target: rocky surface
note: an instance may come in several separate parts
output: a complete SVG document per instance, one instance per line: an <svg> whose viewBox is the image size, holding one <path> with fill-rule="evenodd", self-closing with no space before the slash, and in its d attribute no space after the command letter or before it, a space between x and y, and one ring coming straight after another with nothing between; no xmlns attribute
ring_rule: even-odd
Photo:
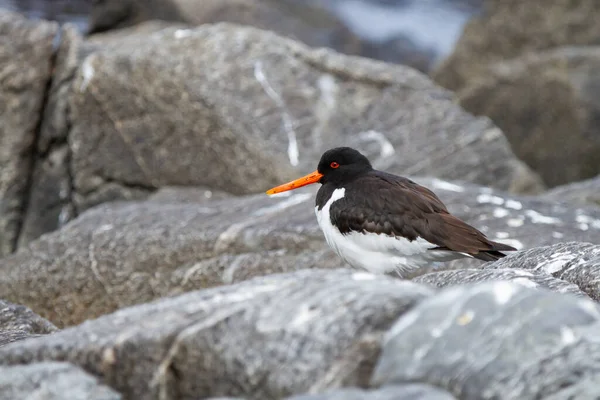
<svg viewBox="0 0 600 400"><path fill-rule="evenodd" d="M64 27L35 156L30 197L19 244L24 246L39 235L54 230L88 208L106 201L143 198L164 186L202 186L235 194L259 192L273 185L314 169L323 150L343 143L355 146L369 155L377 167L398 173L424 174L461 179L516 192L539 192L542 188L540 178L514 156L501 132L486 119L471 117L452 101L451 96L420 74L408 68L340 55L325 49L315 50L268 32L225 24L203 26L192 30L171 28L149 35L143 32L131 32L118 40L83 41L71 27Z"/></svg>
<svg viewBox="0 0 600 400"><path fill-rule="evenodd" d="M467 284L471 283L493 281L510 281L528 287L548 289L562 293L567 293L578 296L587 298L588 297L577 285L553 277L542 272L532 272L524 269L514 268L519 262L514 262L509 264L511 268L501 268L484 270L480 269L465 269L438 271L425 274L412 279L413 282L427 284L440 288ZM549 254L548 248L545 248L544 254ZM505 265L508 263L500 263Z"/></svg>
<svg viewBox="0 0 600 400"><path fill-rule="evenodd" d="M515 254L493 263L486 263L483 267L487 269L519 268L533 271L537 273L544 273L558 279L576 284L591 297L596 301L600 301L600 282L599 278L600 268L600 245L578 242L556 244L529 249Z"/></svg>
<svg viewBox="0 0 600 400"><path fill-rule="evenodd" d="M470 20L465 27L453 53L433 73L434 79L444 87L454 90L462 89L469 81L476 80L484 74L487 66L502 60L508 60L527 53L532 53L566 45L597 45L600 32L600 28L597 22L597 16L600 11L600 3L595 0L581 0L577 1L565 0L530 0L526 2L518 0L486 0L482 14Z"/></svg>
<svg viewBox="0 0 600 400"><path fill-rule="evenodd" d="M45 363L36 363L24 366L0 367L0 400L31 400L35 399L52 400L121 400L122 396L109 388L98 383L98 379L87 374L80 369L67 363L49 362Z"/></svg>
<svg viewBox="0 0 600 400"><path fill-rule="evenodd" d="M535 399L596 398L600 393L595 383L600 377L600 347L597 341L597 332L600 327L600 308L594 301L527 287L511 282L489 282L465 287L447 289L433 297L424 300L398 320L385 336L383 348L371 381L371 385L382 385L420 382L430 384L449 391L460 399L503 398Z"/></svg>
<svg viewBox="0 0 600 400"><path fill-rule="evenodd" d="M393 385L374 390L348 389L344 389L326 392L321 394L291 396L285 400L401 400L455 400L454 396L447 392L429 385L417 384L407 384L405 385Z"/></svg>
<svg viewBox="0 0 600 400"><path fill-rule="evenodd" d="M14 343L0 349L0 364L18 364L46 360L64 360L77 365L96 376L102 376L104 381L128 399L188 399L215 396L236 396L268 400L311 391L321 391L342 386L364 386L368 382L373 365L379 353L379 339L395 320L422 299L432 295L433 291L425 286L392 278L347 270L328 271L306 270L293 273L258 278L235 285L194 292L123 310L43 338Z"/></svg>
<svg viewBox="0 0 600 400"><path fill-rule="evenodd" d="M0 256L11 253L16 247L23 213L28 207L32 154L39 128L39 122L44 106L47 84L51 78L53 50L53 41L58 29L57 24L48 22L35 22L27 20L17 14L0 11L0 180Z"/></svg>
<svg viewBox="0 0 600 400"><path fill-rule="evenodd" d="M43 335L55 332L58 330L52 323L42 318L26 307L21 305L17 305L1 300L0 301L0 346L16 341L25 339L29 337Z"/></svg>
<svg viewBox="0 0 600 400"><path fill-rule="evenodd" d="M543 197L576 205L589 205L600 206L600 174L594 178L583 181L576 182L556 187L544 193L543 192Z"/></svg>
<svg viewBox="0 0 600 400"><path fill-rule="evenodd" d="M256 276L312 268L326 269L344 266L344 262L329 249L317 224L314 212L314 197L317 187L299 189L288 196L270 198L263 194L247 196L206 199L203 191L191 197L189 190L178 196L176 188L149 200L104 204L86 212L60 230L42 237L17 253L1 261L0 291L8 300L26 305L60 326L71 325L127 306L186 291L242 281ZM428 178L414 178L420 183L434 190L456 215L480 229L490 237L522 249L565 241L600 241L600 208L570 207L556 202L529 197L512 195L473 185ZM448 263L447 268L481 267L481 261L465 259ZM414 271L415 275L429 271Z"/></svg>
<svg viewBox="0 0 600 400"><path fill-rule="evenodd" d="M562 47L544 52L526 55L510 61L495 63L488 68L484 76L467 84L457 95L462 106L473 114L488 116L503 130L517 156L539 173L546 184L553 186L595 177L600 169L600 133L597 122L600 111L600 100L597 89L600 83L596 72L600 66L600 47Z"/></svg>

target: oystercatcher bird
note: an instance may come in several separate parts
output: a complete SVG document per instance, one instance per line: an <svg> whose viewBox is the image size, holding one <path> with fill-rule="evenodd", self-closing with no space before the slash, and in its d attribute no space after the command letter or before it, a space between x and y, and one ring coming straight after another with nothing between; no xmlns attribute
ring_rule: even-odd
<svg viewBox="0 0 600 400"><path fill-rule="evenodd" d="M433 192L409 179L374 169L368 159L357 150L347 147L339 147L326 151L321 157L317 170L303 177L270 189L266 193L271 195L319 182L321 186L317 193L315 210L318 222L330 247L344 260L353 267L377 273L402 272L440 262L469 257L485 261L493 261L506 256L502 251L515 251L513 247L489 240L483 233L449 213L445 205Z"/></svg>

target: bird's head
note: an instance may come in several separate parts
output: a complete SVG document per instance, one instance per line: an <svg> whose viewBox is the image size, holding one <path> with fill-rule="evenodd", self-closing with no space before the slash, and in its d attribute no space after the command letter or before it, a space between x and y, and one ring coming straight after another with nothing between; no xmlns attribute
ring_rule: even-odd
<svg viewBox="0 0 600 400"><path fill-rule="evenodd" d="M340 186L365 173L372 170L371 164L366 157L356 150L349 147L338 147L326 151L322 156L319 162L317 170L307 175L268 190L266 193L270 195L296 189L300 187L315 183L319 183L324 184L328 183Z"/></svg>

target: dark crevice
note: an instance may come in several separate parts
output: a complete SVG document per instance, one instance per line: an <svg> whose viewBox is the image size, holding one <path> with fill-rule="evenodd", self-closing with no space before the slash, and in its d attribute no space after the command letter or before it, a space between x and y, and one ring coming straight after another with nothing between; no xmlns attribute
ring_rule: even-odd
<svg viewBox="0 0 600 400"><path fill-rule="evenodd" d="M45 120L46 109L50 98L58 55L62 38L62 29L59 27L53 41L53 51L49 60L49 75L45 85L44 92L42 98L42 103L39 112L39 116L36 125L31 146L29 162L25 187L22 199L16 231L11 244L11 251L15 253L18 245L29 209L33 190L34 176L37 162L39 158L38 149L38 143L40 139L43 125Z"/></svg>

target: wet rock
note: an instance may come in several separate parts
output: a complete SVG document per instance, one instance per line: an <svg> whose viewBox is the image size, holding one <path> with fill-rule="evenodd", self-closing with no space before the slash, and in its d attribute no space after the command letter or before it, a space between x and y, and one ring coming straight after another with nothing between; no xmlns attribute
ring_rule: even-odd
<svg viewBox="0 0 600 400"><path fill-rule="evenodd" d="M396 318L433 293L431 289L411 282L347 270L328 271L305 270L297 272L258 278L239 284L193 292L122 310L47 337L9 345L0 349L0 364L26 363L44 360L66 360L103 379L106 383L130 399L187 398L203 398L213 396L238 396L253 399L277 399L294 394L348 386L365 386L379 351L379 340Z"/></svg>
<svg viewBox="0 0 600 400"><path fill-rule="evenodd" d="M29 400L33 399L56 400L122 400L121 396L111 389L100 384L97 379L87 374L80 369L67 363L50 362L46 363L39 363L23 366L0 367L0 400Z"/></svg>
<svg viewBox="0 0 600 400"><path fill-rule="evenodd" d="M597 332L600 327L600 308L595 302L563 294L529 288L510 282L490 282L461 287L446 289L435 296L423 301L399 319L386 335L384 345L371 384L378 385L413 383L427 383L451 392L460 399L503 398L535 399L542 398L594 398L600 396L600 390L594 382L600 379L600 346L597 340Z"/></svg>
<svg viewBox="0 0 600 400"><path fill-rule="evenodd" d="M514 268L499 268L495 269L463 269L442 271L438 271L422 275L411 280L414 282L428 284L440 288L451 286L463 285L471 283L493 281L510 281L531 288L541 288L548 289L562 293L569 293L578 296L588 298L588 296L576 285L553 277L544 273L531 272L524 269Z"/></svg>
<svg viewBox="0 0 600 400"><path fill-rule="evenodd" d="M491 65L484 76L466 85L457 95L462 106L472 114L489 116L503 131L517 156L540 174L545 183L550 187L595 177L600 169L600 133L597 121L600 114L600 97L598 90L600 83L596 72L600 66L600 47L563 47L545 52L530 54L508 61Z"/></svg>
<svg viewBox="0 0 600 400"><path fill-rule="evenodd" d="M58 330L53 324L36 314L25 306L17 305L1 300L0 301L0 346L16 341L24 339L29 337L43 335L55 332Z"/></svg>
<svg viewBox="0 0 600 400"><path fill-rule="evenodd" d="M0 10L0 100L0 186L0 256L11 253L16 246L24 212L26 212L31 170L32 156L46 93L46 88L52 72L53 41L59 27L54 23L27 20L20 15Z"/></svg>
<svg viewBox="0 0 600 400"><path fill-rule="evenodd" d="M531 249L511 255L494 263L487 263L482 266L487 269L516 268L530 270L537 273L543 273L558 279L575 284L595 300L600 301L600 245L582 242L566 242ZM600 227L600 222L597 222L598 227Z"/></svg>
<svg viewBox="0 0 600 400"><path fill-rule="evenodd" d="M107 203L86 212L60 230L44 236L2 261L3 273L0 277L0 290L8 300L29 306L45 317L62 326L75 324L120 308L187 291L242 281L256 276L313 268L327 269L345 266L344 262L328 247L318 226L314 212L315 187L298 189L286 197L269 197L263 194L210 200L201 198L196 201L186 191L179 195L174 188L169 196L141 201ZM520 250L553 244L559 241L600 241L600 227L593 221L600 220L600 210L568 207L561 203L522 196L516 196L464 183L454 183L433 178L414 178L420 183L434 190L456 215L481 230L491 238L514 246ZM443 268L481 267L481 261L465 259L446 264ZM432 271L426 268L414 275ZM583 218L591 223L582 225Z"/></svg>

